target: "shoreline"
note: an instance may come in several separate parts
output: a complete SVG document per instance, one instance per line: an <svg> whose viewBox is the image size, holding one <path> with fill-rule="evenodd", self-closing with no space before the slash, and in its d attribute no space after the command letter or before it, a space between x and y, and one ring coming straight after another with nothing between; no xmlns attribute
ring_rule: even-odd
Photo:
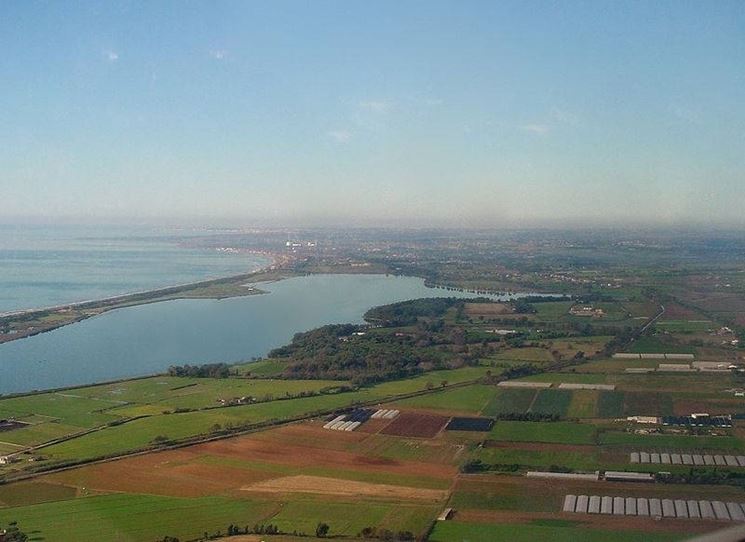
<svg viewBox="0 0 745 542"><path fill-rule="evenodd" d="M271 260L265 265L253 271L229 276L214 278L91 300L80 301L48 307L25 309L0 314L0 345L48 332L117 309L177 299L221 299L266 293L258 288L245 285L247 283L277 280L283 271L289 271L287 267L294 259L285 254L262 251L248 251L266 257ZM272 273L278 273L276 277L261 277Z"/></svg>
<svg viewBox="0 0 745 542"><path fill-rule="evenodd" d="M48 306L36 307L0 312L0 322L5 318L27 315L27 314L45 311L55 311L85 307L86 305L113 302L135 296L151 294L172 289L191 288L216 281L229 280L270 270L276 266L278 259L277 255L272 253L257 251L249 251L246 253L260 255L270 259L270 263L267 265L249 273L241 273L233 275L201 279L196 281L164 286L150 289L142 290L109 296L101 298L77 301Z"/></svg>

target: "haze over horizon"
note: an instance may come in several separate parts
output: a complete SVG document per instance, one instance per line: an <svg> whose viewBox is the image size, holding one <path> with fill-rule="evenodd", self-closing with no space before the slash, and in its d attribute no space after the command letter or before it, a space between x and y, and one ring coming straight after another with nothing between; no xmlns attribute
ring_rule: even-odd
<svg viewBox="0 0 745 542"><path fill-rule="evenodd" d="M467 227L552 224L745 225L741 207L745 186L745 2L567 2L559 4L532 2L276 2L266 3L7 3L0 8L0 103L1 222L146 222L150 223L452 226Z"/></svg>

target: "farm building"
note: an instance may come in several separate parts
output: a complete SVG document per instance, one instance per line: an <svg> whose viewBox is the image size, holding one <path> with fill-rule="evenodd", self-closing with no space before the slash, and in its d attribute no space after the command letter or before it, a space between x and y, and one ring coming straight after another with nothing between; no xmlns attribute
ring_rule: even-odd
<svg viewBox="0 0 745 542"><path fill-rule="evenodd" d="M626 420L637 423L650 424L657 424L661 421L658 417L650 416L628 416Z"/></svg>
<svg viewBox="0 0 745 542"><path fill-rule="evenodd" d="M594 384L572 383L561 383L558 387L559 389L574 390L594 390L611 391L615 390L616 385L600 384Z"/></svg>
<svg viewBox="0 0 745 542"><path fill-rule="evenodd" d="M606 481L615 481L638 482L654 482L654 475L650 473L629 472L623 471L605 471L604 477Z"/></svg>
<svg viewBox="0 0 745 542"><path fill-rule="evenodd" d="M745 503L687 499L667 499L635 497L584 495L577 496L569 494L565 496L562 502L562 512L569 513L576 513L618 515L657 518L663 517L674 519L713 519L729 521L745 522Z"/></svg>
<svg viewBox="0 0 745 542"><path fill-rule="evenodd" d="M672 360L691 360L695 359L695 358L694 354L684 354L670 353L666 353L665 355L664 353L665 359Z"/></svg>
<svg viewBox="0 0 745 542"><path fill-rule="evenodd" d="M591 473L568 473L556 472L534 471L528 471L525 476L532 478L541 478L564 479L578 480L597 481L600 479L600 475L598 471Z"/></svg>
<svg viewBox="0 0 745 542"><path fill-rule="evenodd" d="M539 389L550 388L552 384L543 382L516 381L503 381L498 383L498 387L524 388L535 388Z"/></svg>
<svg viewBox="0 0 745 542"><path fill-rule="evenodd" d="M691 372L696 371L688 364L661 363L660 363L657 370L663 372Z"/></svg>

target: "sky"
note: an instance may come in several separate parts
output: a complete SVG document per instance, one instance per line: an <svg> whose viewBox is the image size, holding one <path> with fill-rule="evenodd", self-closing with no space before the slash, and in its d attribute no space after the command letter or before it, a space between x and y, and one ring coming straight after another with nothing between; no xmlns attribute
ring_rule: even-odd
<svg viewBox="0 0 745 542"><path fill-rule="evenodd" d="M42 2L14 0L0 3L0 221L160 222L287 225L370 225L491 227L537 224L717 224L745 226L745 6L743 1L450 1L272 1Z"/></svg>

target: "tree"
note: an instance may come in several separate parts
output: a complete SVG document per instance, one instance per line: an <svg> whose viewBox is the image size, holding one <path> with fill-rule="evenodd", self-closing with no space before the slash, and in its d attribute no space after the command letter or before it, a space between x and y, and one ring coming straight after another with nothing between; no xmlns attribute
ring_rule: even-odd
<svg viewBox="0 0 745 542"><path fill-rule="evenodd" d="M2 537L3 542L27 542L29 537L18 528L17 522L13 521L8 526L6 530L3 539Z"/></svg>
<svg viewBox="0 0 745 542"><path fill-rule="evenodd" d="M326 523L322 522L317 525L315 532L317 538L325 538L328 534L330 530L330 526Z"/></svg>

